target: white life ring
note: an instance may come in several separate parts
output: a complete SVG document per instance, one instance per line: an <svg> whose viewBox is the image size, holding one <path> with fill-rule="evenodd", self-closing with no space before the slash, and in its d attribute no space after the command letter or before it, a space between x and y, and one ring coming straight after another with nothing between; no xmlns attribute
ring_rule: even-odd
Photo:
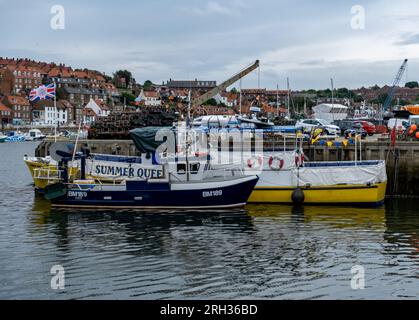
<svg viewBox="0 0 419 320"><path fill-rule="evenodd" d="M282 159L276 156L271 156L269 160L269 165L271 169L275 171L279 171L279 170L283 169L284 165L285 165L285 161Z"/></svg>
<svg viewBox="0 0 419 320"><path fill-rule="evenodd" d="M254 157L249 158L247 161L247 166L251 169L258 169L262 168L263 164L263 158L261 156L257 157L254 156Z"/></svg>

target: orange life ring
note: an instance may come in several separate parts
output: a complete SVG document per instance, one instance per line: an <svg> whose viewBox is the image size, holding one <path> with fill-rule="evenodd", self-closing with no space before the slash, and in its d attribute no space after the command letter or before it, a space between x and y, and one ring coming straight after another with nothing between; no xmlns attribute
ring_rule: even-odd
<svg viewBox="0 0 419 320"><path fill-rule="evenodd" d="M279 170L283 169L284 165L285 165L285 161L282 159L276 156L271 156L269 160L269 165L271 169L275 171L279 171ZM276 166L274 166L274 161L277 161L278 165Z"/></svg>

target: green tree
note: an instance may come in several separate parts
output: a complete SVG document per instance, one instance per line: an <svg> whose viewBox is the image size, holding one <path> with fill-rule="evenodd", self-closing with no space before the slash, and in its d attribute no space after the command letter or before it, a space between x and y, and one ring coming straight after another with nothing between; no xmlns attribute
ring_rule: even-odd
<svg viewBox="0 0 419 320"><path fill-rule="evenodd" d="M210 99L203 104L205 105L217 106L217 101L213 98L211 99Z"/></svg>
<svg viewBox="0 0 419 320"><path fill-rule="evenodd" d="M377 96L379 97L371 101L372 103L377 104L384 104L387 98L388 94L384 93ZM391 104L392 106L394 103L394 98Z"/></svg>
<svg viewBox="0 0 419 320"><path fill-rule="evenodd" d="M132 73L130 71L126 70L117 70L113 75L114 77L115 85L119 85L118 81L115 81L117 77L118 78L125 78L126 84L130 83L132 79Z"/></svg>
<svg viewBox="0 0 419 320"><path fill-rule="evenodd" d="M106 82L111 82L112 81L112 77L109 76L105 74L103 74L103 78L104 77Z"/></svg>
<svg viewBox="0 0 419 320"><path fill-rule="evenodd" d="M355 95L355 94L352 96L354 100L354 102L359 103L365 100L363 98L361 95Z"/></svg>
<svg viewBox="0 0 419 320"><path fill-rule="evenodd" d="M150 90L153 84L152 81L148 80L146 80L143 85L143 89L147 91L148 90Z"/></svg>
<svg viewBox="0 0 419 320"><path fill-rule="evenodd" d="M125 101L127 105L133 104L135 101L135 96L129 93L124 92L124 93L121 94L122 101L120 102L124 102L124 97L125 99Z"/></svg>
<svg viewBox="0 0 419 320"><path fill-rule="evenodd" d="M419 87L419 83L416 81L410 81L412 82L407 82L405 85L406 88L417 88Z"/></svg>
<svg viewBox="0 0 419 320"><path fill-rule="evenodd" d="M230 91L230 93L237 94L238 92L238 91L234 86Z"/></svg>

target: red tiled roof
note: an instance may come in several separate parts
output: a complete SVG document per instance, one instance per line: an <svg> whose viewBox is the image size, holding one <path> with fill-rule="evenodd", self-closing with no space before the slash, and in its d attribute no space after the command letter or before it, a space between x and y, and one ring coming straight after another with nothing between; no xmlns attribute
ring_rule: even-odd
<svg viewBox="0 0 419 320"><path fill-rule="evenodd" d="M154 97L156 98L158 97L158 93L154 91L145 91L144 93L145 97L150 97L150 98Z"/></svg>
<svg viewBox="0 0 419 320"><path fill-rule="evenodd" d="M29 100L23 97L19 96L7 96L7 100L9 104L14 105L25 105L29 106L30 104Z"/></svg>
<svg viewBox="0 0 419 320"><path fill-rule="evenodd" d="M6 111L11 112L13 111L2 103L0 101L0 111Z"/></svg>

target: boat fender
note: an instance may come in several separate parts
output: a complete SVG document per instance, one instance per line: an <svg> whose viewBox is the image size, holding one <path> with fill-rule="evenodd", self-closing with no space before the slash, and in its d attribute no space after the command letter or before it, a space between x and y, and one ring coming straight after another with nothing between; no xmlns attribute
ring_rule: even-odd
<svg viewBox="0 0 419 320"><path fill-rule="evenodd" d="M298 188L294 190L291 197L292 201L295 205L300 205L304 203L305 199L305 195L301 188Z"/></svg>
<svg viewBox="0 0 419 320"><path fill-rule="evenodd" d="M275 171L279 171L279 170L283 169L285 162L284 160L276 156L275 157L271 156L269 160L269 165L271 169Z"/></svg>
<svg viewBox="0 0 419 320"><path fill-rule="evenodd" d="M258 169L262 168L263 163L263 159L260 155L259 157L253 157L247 160L247 164L249 168L254 169Z"/></svg>
<svg viewBox="0 0 419 320"><path fill-rule="evenodd" d="M298 153L295 157L295 166L298 168L304 166L304 163L305 159L304 154L298 155Z"/></svg>

